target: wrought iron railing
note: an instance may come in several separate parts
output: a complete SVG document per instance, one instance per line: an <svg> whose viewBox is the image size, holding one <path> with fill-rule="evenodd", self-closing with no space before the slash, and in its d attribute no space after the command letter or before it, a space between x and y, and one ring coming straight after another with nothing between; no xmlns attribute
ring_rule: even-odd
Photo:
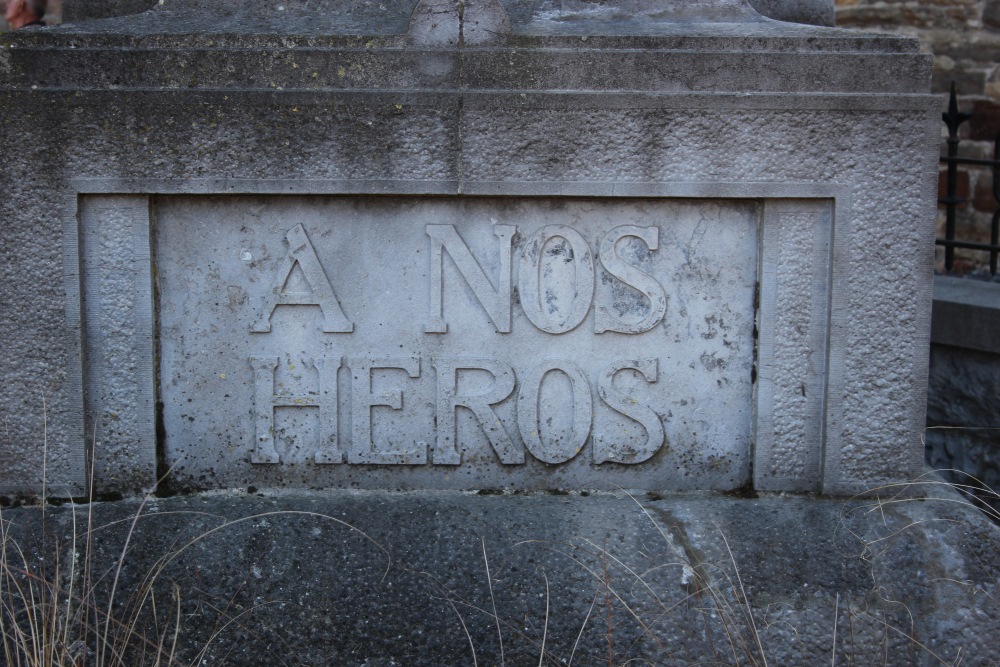
<svg viewBox="0 0 1000 667"><path fill-rule="evenodd" d="M1000 252L1000 135L995 139L994 146L993 159L959 157L959 126L971 118L971 114L959 112L956 92L954 82L951 89L948 111L943 114L943 121L948 126L947 155L940 160L947 165L947 184L946 195L939 199L939 203L945 206L946 214L945 237L936 239L936 244L945 247L945 269L949 272L953 269L955 248L969 249L989 253L990 274L996 277ZM956 239L957 207L966 202L966 198L958 196L958 165L973 165L990 167L992 171L992 193L997 206L992 216L990 244Z"/></svg>

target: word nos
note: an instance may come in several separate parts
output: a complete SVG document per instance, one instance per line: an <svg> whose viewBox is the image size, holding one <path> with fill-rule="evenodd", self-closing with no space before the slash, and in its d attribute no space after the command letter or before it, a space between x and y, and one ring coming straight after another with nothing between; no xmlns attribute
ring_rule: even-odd
<svg viewBox="0 0 1000 667"><path fill-rule="evenodd" d="M459 465L462 461L456 437L456 410L463 407L476 417L501 463L512 465L525 463L524 448L518 448L493 408L511 397L517 386L516 429L525 448L538 460L557 465L575 458L590 439L595 410L591 383L581 366L569 360L545 360L524 370L518 378L510 364L494 358L441 357L429 359L438 379L434 398L436 437L430 462L439 465ZM565 225L547 225L520 242L517 291L525 317L541 332L558 335L574 330L585 320L593 304L597 271L590 245L577 230ZM513 253L518 230L516 225L494 225L493 232L498 241L499 279L495 289L478 261L453 225L425 225L430 244L430 300L424 334L445 334L443 256L446 251L499 334L511 332ZM337 441L339 428L337 376L346 358L328 355L311 361L320 378L318 392L302 395L278 395L273 384L278 357L251 357L255 389L256 447L250 460L258 464L281 463L274 441L274 411L276 407L319 407L322 447L315 455L316 464L345 463L345 452ZM260 315L250 329L253 334L271 333L271 317L278 306L316 306L322 311L321 331L328 334L353 334L356 323L347 316L304 227L300 223L286 233L289 251L280 264ZM350 358L346 363L351 379L351 444L346 453L347 464L407 465L428 464L428 444L422 441L403 451L373 440L371 412L376 407L403 410L403 391L373 392L372 370L401 369L411 378L421 377L421 357L407 356ZM652 276L624 260L617 252L618 242L630 236L641 240L650 252L658 248L659 228L622 225L604 233L598 244L597 259L607 274L641 294L647 305L641 318L629 321L617 316L610 304L598 302L594 308L594 333L642 334L656 326L666 314L667 298L663 287ZM620 371L636 371L649 385L658 381L658 360L650 357L611 361L599 372L596 382L600 403L642 426L646 439L623 448L593 437L593 463L637 464L648 460L662 447L665 437L660 417L652 408L615 387L614 378ZM572 410L571 428L566 433L543 436L539 421L546 418L540 400L542 384L549 373L561 373L568 379L572 395L552 410ZM552 244L564 247L565 261L573 264L570 306L558 309L546 307L549 273L543 268L543 255ZM492 375L492 385L475 392L458 392L458 377L461 370L482 370ZM289 278L298 266L311 292L286 292Z"/></svg>

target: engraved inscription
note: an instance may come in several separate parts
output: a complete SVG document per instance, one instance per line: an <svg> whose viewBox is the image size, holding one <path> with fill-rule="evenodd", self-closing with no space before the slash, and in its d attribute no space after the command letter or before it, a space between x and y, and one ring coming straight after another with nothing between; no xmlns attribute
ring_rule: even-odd
<svg viewBox="0 0 1000 667"><path fill-rule="evenodd" d="M634 488L659 488L661 480L719 478L718 488L745 482L752 450L754 294L759 202L545 198L261 196L163 199L157 214L160 370L166 432L165 459L189 486L250 485L380 488L570 488L608 484Z"/></svg>
<svg viewBox="0 0 1000 667"><path fill-rule="evenodd" d="M509 333L511 329L511 245L517 230L516 226L494 225L494 234L499 240L500 271L498 289L492 287L483 270L459 235L453 225L427 225L425 229L431 240L430 269L431 300L429 321L424 330L429 333L446 333L448 329L443 313L442 292L443 288L442 261L443 250L447 250L458 269L491 319L498 332Z"/></svg>
<svg viewBox="0 0 1000 667"><path fill-rule="evenodd" d="M589 311L594 291L594 265L589 245L579 232L565 225L552 225L541 229L522 246L519 279L519 291L525 315L537 328L548 333L557 334L569 332L581 324Z"/></svg>
<svg viewBox="0 0 1000 667"><path fill-rule="evenodd" d="M353 331L353 325L344 314L336 295L303 226L299 224L287 232L286 238L289 248L288 252L278 271L272 288L268 294L266 303L260 317L251 330L256 333L266 333L271 331L271 317L277 305L304 305L319 306L324 316L322 331L329 333L348 333ZM296 266L300 267L312 291L308 292L286 292L286 286Z"/></svg>
<svg viewBox="0 0 1000 667"><path fill-rule="evenodd" d="M396 357L392 358L364 358L351 360L352 380L352 431L353 447L349 454L349 462L357 464L422 464L427 462L427 443L418 442L404 450L373 443L372 437L372 408L385 407L398 411L403 410L403 391L398 388L376 393L372 391L373 371L389 369L399 369L405 371L410 378L418 378L420 374L420 359L415 357Z"/></svg>
<svg viewBox="0 0 1000 667"><path fill-rule="evenodd" d="M614 307L605 303L598 303L595 314L595 334L610 331L633 334L645 333L654 327L664 318L667 307L667 301L664 289L653 277L623 260L617 253L617 243L627 237L634 237L642 240L651 252L658 249L659 227L620 226L612 230L601 239L599 257L602 265L614 278L642 293L650 305L649 311L639 322L629 323L613 316Z"/></svg>
<svg viewBox="0 0 1000 667"><path fill-rule="evenodd" d="M595 267L589 245L580 233L568 226L552 225L540 230L522 245L518 290L525 315L539 330L555 335L571 331L580 325L590 310L595 288ZM430 312L424 331L430 333L448 333L442 294L444 287L442 264L444 250L448 253L499 333L511 333L511 267L512 243L518 231L514 225L494 225L493 232L499 241L499 264L498 287L494 289L482 268L453 225L426 225L425 230L430 240ZM639 321L631 322L615 315L616 303L597 302L594 333L609 331L632 334L645 333L661 322L666 313L667 300L664 288L654 277L626 261L619 253L618 242L630 236L643 241L647 252L658 250L659 228L624 225L611 230L600 239L599 260L610 281L619 283L626 290L636 290L648 303L648 310Z"/></svg>
<svg viewBox="0 0 1000 667"><path fill-rule="evenodd" d="M638 402L630 396L615 388L613 383L615 375L624 370L634 370L639 372L647 383L655 383L658 379L658 363L656 359L616 361L609 365L602 371L598 383L598 390L601 400L611 408L642 425L646 432L647 437L644 443L631 443L626 447L614 446L606 434L596 434L594 441L594 463L613 462L627 464L639 464L651 458L663 445L665 433L660 417L648 406Z"/></svg>
<svg viewBox="0 0 1000 667"><path fill-rule="evenodd" d="M462 359L442 357L431 360L437 376L435 415L437 436L430 461L437 465L461 465L455 416L459 406L473 413L499 460L506 465L524 464L524 448L544 464L564 464L577 456L589 441L595 412L590 383L581 366L569 360L546 360L527 369L518 382L513 368L500 360L481 357ZM595 290L595 264L588 241L576 230L565 225L547 225L528 238L521 247L518 286L524 315L537 329L549 334L564 334L577 328L590 312ZM511 332L513 244L518 231L515 225L494 225L499 271L496 289L454 225L427 225L424 230L429 239L430 314L424 333L448 333L443 304L444 277L442 267L446 252L499 333ZM403 390L373 391L373 372L397 369L415 379L420 377L420 357L352 358L351 362L352 446L346 457L351 464L386 465L416 465L428 463L427 443L418 441L402 448L373 438L372 409L404 410ZM336 374L343 360L318 358L312 363L319 372L320 388L316 394L279 396L272 391L277 359L255 357L250 359L255 374L257 437L253 463L280 463L273 441L274 407L320 407L323 448L314 455L317 464L343 463L343 454L337 446L338 415ZM277 305L319 306L324 313L324 333L347 333L354 330L343 311L303 225L298 224L285 235L289 247L254 333L270 333L270 318ZM622 259L617 243L630 236L643 242L647 253L658 250L660 228L623 225L610 230L600 238L598 259L611 279L639 292L649 305L642 319L630 322L614 316L614 304L596 304L594 333L641 334L653 328L664 318L667 306L666 292L654 277ZM633 369L650 384L658 381L658 361L653 359L615 361L604 368L597 380L598 394L604 405L642 426L647 438L621 447L599 433L594 439L593 463L639 464L651 458L664 443L664 429L658 413L613 386L618 372ZM507 399L518 384L516 428L524 447L517 447L493 407ZM462 371L480 370L492 376L492 384L474 393L458 391L458 376ZM543 402L543 386L550 377L561 374L568 382L569 391ZM286 292L286 284L299 265L313 293ZM560 427L542 427L553 422L550 413L568 412L572 418Z"/></svg>
<svg viewBox="0 0 1000 667"><path fill-rule="evenodd" d="M513 392L515 385L515 372L510 366L498 360L483 358L460 359L438 358L433 363L437 373L437 440L433 458L434 464L447 465L459 465L462 461L457 446L455 416L457 407L464 407L474 414L501 462L505 464L519 464L524 462L523 450L516 448L492 406L504 401ZM457 388L459 371L479 369L492 374L493 384L484 391L470 394L458 392Z"/></svg>
<svg viewBox="0 0 1000 667"><path fill-rule="evenodd" d="M323 433L321 439L322 447L315 454L315 463L341 463L343 459L337 443L337 373L342 363L341 359L318 358L310 363L318 371L319 385L315 392L295 395L276 395L274 389L274 375L280 360L276 358L251 357L250 364L254 372L256 445L251 458L253 463L262 464L281 463L281 458L274 445L274 408L279 407L319 407L321 429Z"/></svg>
<svg viewBox="0 0 1000 667"><path fill-rule="evenodd" d="M538 459L546 463L554 464L565 463L580 453L589 436L593 415L593 404L587 377L578 365L570 361L555 361L549 360L532 367L523 379L517 401L519 430L526 447ZM542 385L548 374L557 372L564 374L570 380L571 396L561 396L562 405L570 406L572 417L569 429L562 429L543 437L540 422L545 408L554 409L555 405L540 406Z"/></svg>
<svg viewBox="0 0 1000 667"><path fill-rule="evenodd" d="M435 414L437 437L431 462L437 465L461 465L456 409L465 407L475 418L499 461L505 465L525 464L525 448L539 461L562 465L582 452L590 436L595 409L589 377L579 365L569 360L547 360L524 369L519 380L514 368L501 360L486 358L459 358L441 357L430 360L436 373ZM401 412L406 409L404 389L396 387L382 391L373 390L375 374L390 371L404 371L409 379L421 378L420 356L383 358L352 358L347 365L351 380L352 445L347 454L348 463L375 465L418 465L428 463L427 442L417 441L405 448L373 434L372 409L383 408ZM317 358L308 363L318 371L318 389L304 394L274 394L274 377L281 361L276 358L250 358L255 383L256 447L251 460L255 463L278 463L282 460L273 443L274 408L319 408L322 447L313 457L318 464L343 463L343 454L337 443L338 418L337 373L344 361L340 358ZM613 387L615 374L633 369L651 385L659 380L657 359L613 361L597 377L598 394L605 407L641 425L647 434L644 442L631 444L624 449L602 436L594 437L593 463L638 464L651 458L664 442L664 429L657 413L639 398ZM481 372L491 377L485 389L460 391L459 378L463 372ZM505 424L494 407L511 397L518 385L516 401L516 422ZM560 375L568 381L565 392L542 389ZM562 428L551 426L553 420L568 409L572 420ZM516 445L511 433L519 434L524 447Z"/></svg>

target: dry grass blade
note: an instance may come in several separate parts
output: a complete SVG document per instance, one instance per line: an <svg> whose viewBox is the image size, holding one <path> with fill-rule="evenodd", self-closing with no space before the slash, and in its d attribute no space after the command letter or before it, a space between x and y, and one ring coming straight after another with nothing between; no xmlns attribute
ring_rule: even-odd
<svg viewBox="0 0 1000 667"><path fill-rule="evenodd" d="M542 653L546 653L543 645L532 637L524 633L525 628L516 623L501 617L495 607L491 610L455 595L448 591L444 585L433 575L425 571L410 570L428 579L441 594L432 598L445 601L452 607L459 619L473 652L473 659L476 663L476 654L473 641L465 623L464 618L457 608L460 606L470 611L490 619L504 628L511 634L515 634L527 641L537 646ZM549 659L560 662L549 653Z"/></svg>
<svg viewBox="0 0 1000 667"><path fill-rule="evenodd" d="M835 667L836 661L837 635L837 628L839 617L839 601L840 593L837 591L836 597L833 631L831 658L831 667Z"/></svg>
<svg viewBox="0 0 1000 667"><path fill-rule="evenodd" d="M719 531L726 548L737 578L742 599L740 600L744 613L748 620L752 631L752 635L759 651L759 654L764 667L767 667L767 662L764 650L749 603L742 580L740 573L728 541L724 533L720 529Z"/></svg>
<svg viewBox="0 0 1000 667"><path fill-rule="evenodd" d="M270 605L281 604L285 603L282 601L270 601L247 609L235 615L230 616L220 610L213 608L213 610L228 618L226 622L222 625L215 628L208 640L205 641L191 663L193 665L207 664L209 662L206 657L208 650L218 637L224 633L230 626L235 625L248 631L248 627L239 622L241 618L250 614L262 607ZM271 657L276 660L280 665L287 666L287 663L276 654ZM285 649L289 648L286 644Z"/></svg>
<svg viewBox="0 0 1000 667"><path fill-rule="evenodd" d="M98 645L98 658L100 663L104 663L105 652L109 650L108 636L113 616L113 606L119 580L134 532L137 523L142 515L142 510L148 500L148 495L143 500L138 511L134 515L131 523L115 569L111 591L108 597L108 608L104 615L104 631L100 638Z"/></svg>
<svg viewBox="0 0 1000 667"><path fill-rule="evenodd" d="M607 565L607 539L606 537L604 547L601 552L602 558L602 575L601 579L604 587L605 597L606 625L606 640L608 647L608 661L609 667L613 667L614 663L613 640L613 627L611 619L611 610L612 606L610 593L611 589Z"/></svg>
<svg viewBox="0 0 1000 667"><path fill-rule="evenodd" d="M889 630L905 638L915 646L926 652L931 657L945 667L955 667L955 665L947 661L923 643L916 639L912 633L908 633L896 627L884 619L878 617L868 613L863 614L872 621L881 625L886 630L886 646L888 646L888 638ZM888 660L886 656L886 664L888 664ZM961 660L961 656L959 656L959 661Z"/></svg>
<svg viewBox="0 0 1000 667"><path fill-rule="evenodd" d="M66 580L59 555L65 551L62 544L45 544L38 558L42 565L34 568L32 558L10 534L10 522L0 513L0 658L2 664L21 667L78 667L84 664L100 667L123 667L134 664L148 664L166 667L178 665L177 653L183 620L180 588L173 583L175 609L167 626L158 612L154 586L167 566L193 545L224 529L267 516L298 515L328 520L356 531L389 555L384 548L367 535L335 517L304 511L277 511L236 519L206 531L159 557L123 606L116 600L122 587L121 579L133 549L138 521L147 515L140 510L130 519L124 543L109 574L107 593L98 594L98 586L106 577L95 570L95 560L92 555L93 536L98 528L81 526L74 506L70 513L73 536L67 543L69 550L68 582L64 589L59 583ZM263 605L256 606L234 616L213 608L223 622L213 630L198 655L198 663L209 645L234 624L248 631L242 619ZM82 564L76 549L85 544ZM156 634L147 635L146 622L150 623ZM283 661L276 655L276 665Z"/></svg>
<svg viewBox="0 0 1000 667"><path fill-rule="evenodd" d="M463 617L455 605L453 600L449 597L445 597L445 599L452 608L458 618L464 633L469 643L473 661L473 667L478 667L477 654L476 655L475 645Z"/></svg>
<svg viewBox="0 0 1000 667"><path fill-rule="evenodd" d="M175 602L175 620L174 631L169 656L168 654L167 665L173 664L176 652L177 642L180 635L182 613L181 604L181 594L179 585L174 582L173 586Z"/></svg>
<svg viewBox="0 0 1000 667"><path fill-rule="evenodd" d="M138 523L150 515L144 512L152 496L147 495L129 519L95 526L94 504L89 502L85 521L81 521L75 503L69 507L70 538L64 543L53 538L45 519L49 511L44 492L41 501L40 543L25 548L12 536L12 523L0 513L0 664L21 667L125 667L133 665L180 666L177 655L183 623L181 587L172 583L174 602L170 622L165 623L158 610L155 586L168 565L195 544L223 530L269 516L303 516L333 522L358 533L387 555L385 578L392 564L387 550L369 536L341 519L313 512L291 510L270 512L228 521L206 530L179 546L175 544L159 557L137 584L127 586L132 592L126 601L118 601L124 571L138 548L136 541ZM109 570L98 570L94 546L96 533L127 523L123 542ZM234 624L248 631L242 617L263 605L234 616L213 608L224 623L214 628L195 661L199 662L208 646ZM88 481L93 482L96 461L90 456ZM29 515L25 515L24 537L31 535Z"/></svg>
<svg viewBox="0 0 1000 667"><path fill-rule="evenodd" d="M539 659L539 667L542 667L545 653L545 647L547 636L549 617L549 582L546 574L542 572L545 583L545 611L542 642Z"/></svg>
<svg viewBox="0 0 1000 667"><path fill-rule="evenodd" d="M598 595L595 596L586 615L575 640L568 660L567 667L572 667L574 657L585 628L598 599Z"/></svg>
<svg viewBox="0 0 1000 667"><path fill-rule="evenodd" d="M503 641L499 617L497 613L496 604L492 585L492 581L487 554L485 546L485 540L481 538L481 542L484 562L492 607L493 607L493 616L496 622L500 651L500 659L501 667L505 665Z"/></svg>

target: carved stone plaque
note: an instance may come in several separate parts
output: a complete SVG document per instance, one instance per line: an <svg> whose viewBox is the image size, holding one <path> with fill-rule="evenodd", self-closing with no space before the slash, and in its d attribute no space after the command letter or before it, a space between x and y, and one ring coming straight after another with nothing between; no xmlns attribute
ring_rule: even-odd
<svg viewBox="0 0 1000 667"><path fill-rule="evenodd" d="M496 198L260 197L159 197L155 203L155 239L162 416L165 460L182 486L294 485L409 488L728 487L744 484L750 475L754 360L754 305L760 203L746 200Z"/></svg>

